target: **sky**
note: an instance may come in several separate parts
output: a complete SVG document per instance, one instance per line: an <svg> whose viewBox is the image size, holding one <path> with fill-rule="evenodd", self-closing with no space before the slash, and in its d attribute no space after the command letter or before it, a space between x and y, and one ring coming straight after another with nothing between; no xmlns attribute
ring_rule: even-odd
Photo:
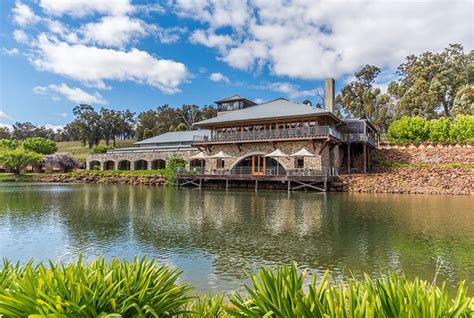
<svg viewBox="0 0 474 318"><path fill-rule="evenodd" d="M73 119L72 107L84 103L98 108L129 109L137 113L166 104L176 108L184 104L210 105L216 100L235 94L260 102L282 97L297 101L309 99L314 103L319 102L314 90L321 89L325 78L336 78L336 92L353 78L353 74L366 64L377 65L382 71L376 84L383 89L396 77L396 68L410 54L418 54L425 51L441 51L451 43L461 43L466 51L474 49L474 0L431 1L425 0L354 0L350 1L336 0L167 0L161 1L127 0L0 0L0 126L11 127L12 123L26 121L53 128L61 127Z"/></svg>

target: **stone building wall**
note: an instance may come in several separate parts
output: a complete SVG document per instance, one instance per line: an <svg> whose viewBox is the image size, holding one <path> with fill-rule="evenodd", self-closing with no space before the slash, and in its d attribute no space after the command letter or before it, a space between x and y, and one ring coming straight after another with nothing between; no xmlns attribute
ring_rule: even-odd
<svg viewBox="0 0 474 318"><path fill-rule="evenodd" d="M232 156L232 158L224 159L224 168L231 169L245 158L254 155L264 155L270 153L276 149L276 148L289 155L305 148L316 155L313 157L304 157L304 164L305 168L310 169L319 170L323 168L332 166L329 160L329 147L325 147L325 148L320 156L319 152L324 143L316 142L314 146L312 142L308 141L293 141L291 142L279 142L275 144L275 146L270 143L251 143L243 144L239 147L236 145L220 145L212 146L211 150L207 155L213 155L220 151ZM282 165L285 170L291 169L295 168L296 159L292 157L273 158ZM206 167L217 167L217 160L211 159L207 159ZM338 146L335 146L331 151L339 153ZM339 161L339 155L335 154L336 161Z"/></svg>
<svg viewBox="0 0 474 318"><path fill-rule="evenodd" d="M341 161L339 147L337 145L333 147L327 146L322 150L321 155L319 153L323 146L323 142L315 142L314 144L310 141L292 141L290 142L279 142L274 145L271 143L246 143L239 145L213 145L207 153L209 155L213 155L220 151L224 152L233 157L224 159L224 169L231 169L244 159L253 155L265 155L273 151L277 148L289 155L305 148L316 156L304 158L304 166L306 169L319 170L326 168L334 167L339 168L340 162ZM191 156L198 154L201 151L196 148L183 150L151 151L137 151L97 154L89 154L87 157L87 169L90 169L93 162L99 162L101 171L105 169L106 162L113 162L115 170L117 170L119 162L125 161L129 161L131 170L133 170L135 162L142 160L147 162L148 169L152 169L152 162L158 159L166 160L173 155L179 155L188 161L188 170ZM280 163L285 170L296 168L296 161L294 157L285 157L283 158L272 158ZM207 170L217 168L217 159L206 159L205 166Z"/></svg>
<svg viewBox="0 0 474 318"><path fill-rule="evenodd" d="M87 169L90 169L90 164L93 162L99 162L101 169L103 171L105 162L112 161L115 165L115 169L117 171L118 163L122 161L131 161L131 169L133 171L134 163L140 160L147 161L149 171L151 168L151 163L156 160L160 159L165 161L173 155L177 155L181 156L188 161L189 166L189 157L190 157L200 152L198 151L200 150L192 148L192 149L169 150L141 151L137 151L97 154L91 154L87 155L86 164L87 162Z"/></svg>

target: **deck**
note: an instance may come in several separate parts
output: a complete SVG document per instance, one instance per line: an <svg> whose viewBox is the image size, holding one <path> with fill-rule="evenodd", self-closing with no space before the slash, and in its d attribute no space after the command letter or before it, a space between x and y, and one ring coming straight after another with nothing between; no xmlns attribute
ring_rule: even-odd
<svg viewBox="0 0 474 318"><path fill-rule="evenodd" d="M215 174L205 173L201 174L183 173L178 173L176 179L178 187L183 186L194 186L200 188L211 182L222 181L225 185L226 189L230 187L232 183L239 182L250 183L254 184L255 190L259 190L259 183L274 183L285 184L288 191L303 189L307 189L320 192L327 192L330 184L335 179L335 175L329 174L297 174L299 173L276 175L263 175L241 174L229 174L219 173Z"/></svg>

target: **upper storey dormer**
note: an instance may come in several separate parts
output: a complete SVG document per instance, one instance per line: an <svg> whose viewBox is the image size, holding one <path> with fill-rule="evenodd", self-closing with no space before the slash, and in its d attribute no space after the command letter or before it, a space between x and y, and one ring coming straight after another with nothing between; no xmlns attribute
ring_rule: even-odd
<svg viewBox="0 0 474 318"><path fill-rule="evenodd" d="M251 101L240 95L234 95L214 102L218 105L218 115L221 115L231 111L239 110L247 108L258 104L254 103L256 102Z"/></svg>

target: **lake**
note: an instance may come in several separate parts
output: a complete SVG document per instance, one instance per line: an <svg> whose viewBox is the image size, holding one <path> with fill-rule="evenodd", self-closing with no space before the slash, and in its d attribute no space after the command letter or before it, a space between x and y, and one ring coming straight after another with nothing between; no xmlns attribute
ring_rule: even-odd
<svg viewBox="0 0 474 318"><path fill-rule="evenodd" d="M199 293L232 291L237 288L248 271L254 271L261 266L270 266L296 261L302 267L318 272L329 269L337 279L342 275L369 273L405 272L408 277L420 276L431 281L439 267L438 279L447 281L451 289L463 278L473 295L474 289L474 207L472 198L467 196L450 196L328 193L269 191L158 188L143 186L29 183L0 183L0 257L23 262L32 258L36 261L57 260L74 261L81 253L87 261L102 255L130 259L137 255L155 258L161 263L168 263L183 271L183 279L191 284Z"/></svg>

